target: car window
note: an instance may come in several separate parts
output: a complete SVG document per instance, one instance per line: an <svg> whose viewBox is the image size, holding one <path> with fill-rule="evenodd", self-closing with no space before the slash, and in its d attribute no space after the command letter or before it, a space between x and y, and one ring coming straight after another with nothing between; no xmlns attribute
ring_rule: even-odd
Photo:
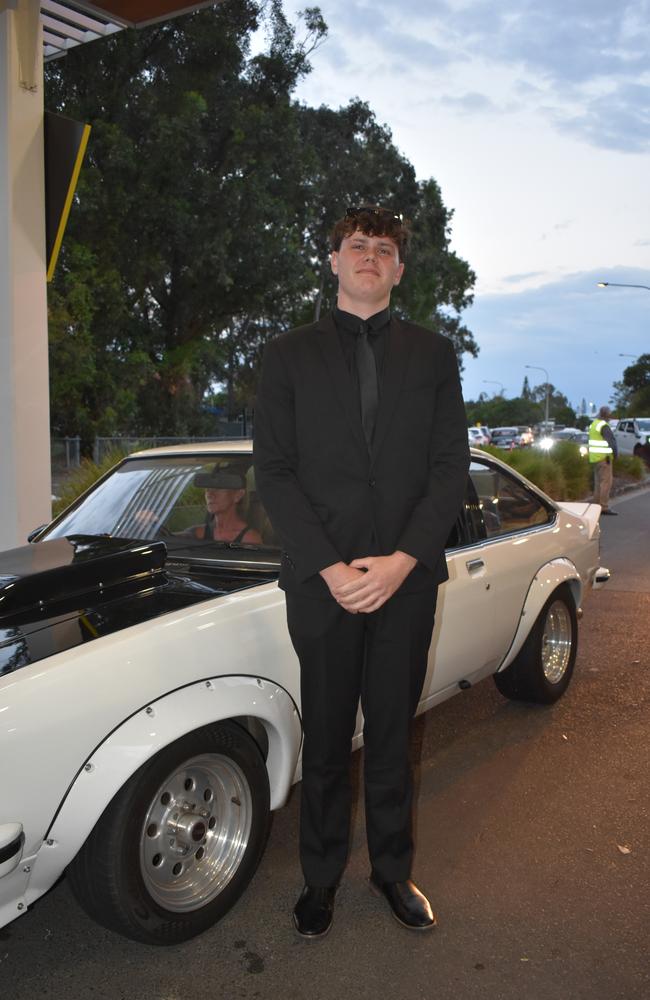
<svg viewBox="0 0 650 1000"><path fill-rule="evenodd" d="M468 475L466 490L463 506L448 536L445 547L447 550L476 544L486 537L485 529L479 501L474 485L470 476Z"/></svg>
<svg viewBox="0 0 650 1000"><path fill-rule="evenodd" d="M60 518L46 534L51 538L77 534L102 535L148 540L164 538L169 548L206 543L241 543L249 546L278 547L278 542L256 492L251 454L228 453L219 455L164 456L153 458L128 459ZM230 525L230 530L220 531L220 525Z"/></svg>
<svg viewBox="0 0 650 1000"><path fill-rule="evenodd" d="M528 487L500 468L487 463L472 461L470 468L470 477L476 491L485 526L486 536L490 538L523 530L548 523L553 519L553 511L534 493Z"/></svg>

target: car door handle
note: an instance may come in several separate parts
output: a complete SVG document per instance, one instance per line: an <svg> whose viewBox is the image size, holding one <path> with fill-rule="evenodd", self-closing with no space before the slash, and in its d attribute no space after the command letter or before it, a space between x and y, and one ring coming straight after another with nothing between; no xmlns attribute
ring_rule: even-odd
<svg viewBox="0 0 650 1000"><path fill-rule="evenodd" d="M469 573L474 573L484 568L485 565L483 559L474 559L466 562L466 566Z"/></svg>

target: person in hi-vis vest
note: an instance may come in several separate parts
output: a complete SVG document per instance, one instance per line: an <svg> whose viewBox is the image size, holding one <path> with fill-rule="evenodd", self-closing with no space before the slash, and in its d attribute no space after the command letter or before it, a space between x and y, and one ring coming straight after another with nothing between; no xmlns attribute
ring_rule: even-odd
<svg viewBox="0 0 650 1000"><path fill-rule="evenodd" d="M608 407L604 406L599 409L598 417L593 420L589 428L589 438L588 447L590 464L593 471L594 483L594 491L593 502L598 503L602 506L602 514L615 516L616 512L609 509L609 499L613 477L613 460L618 454L617 444L613 433L608 421L611 416L611 412Z"/></svg>

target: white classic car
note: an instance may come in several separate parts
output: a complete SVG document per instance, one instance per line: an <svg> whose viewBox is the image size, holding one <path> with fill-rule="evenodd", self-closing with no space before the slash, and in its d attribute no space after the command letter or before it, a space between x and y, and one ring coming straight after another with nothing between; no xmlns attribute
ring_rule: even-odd
<svg viewBox="0 0 650 1000"><path fill-rule="evenodd" d="M301 733L298 666L286 629L283 593L277 587L280 551L256 492L250 441L150 450L129 456L25 546L0 555L0 927L21 915L66 872L78 901L95 920L134 939L154 944L171 944L192 937L218 920L244 891L264 851L271 811L282 806L300 773ZM577 620L584 590L608 576L599 566L599 506L585 503L557 504L495 458L473 451L465 504L447 543L449 579L440 589L437 618L420 712L491 674L504 696L549 703L561 696L570 682L577 651ZM234 503L242 530L228 540L214 540L207 486L215 481ZM360 716L354 746L361 744L362 721Z"/></svg>

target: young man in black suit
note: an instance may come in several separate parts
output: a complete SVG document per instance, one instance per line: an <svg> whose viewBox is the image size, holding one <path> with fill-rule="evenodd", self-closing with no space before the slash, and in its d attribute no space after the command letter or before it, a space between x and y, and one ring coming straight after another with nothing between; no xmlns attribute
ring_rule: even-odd
<svg viewBox="0 0 650 1000"><path fill-rule="evenodd" d="M426 930L436 923L429 902L410 880L413 849L411 825L412 787L409 763L409 730L425 677L439 584L447 578L444 544L462 503L468 467L467 429L456 360L451 342L444 336L390 316L390 296L403 274L409 232L399 216L375 205L350 210L332 231L331 267L338 278L338 306L323 320L277 337L267 345L257 397L254 447L257 489L283 545L280 585L285 591L289 632L301 666L303 739L300 856L306 884L293 912L298 933L314 938L330 930L336 889L347 860L350 818L350 751L359 697L364 715L364 781L371 889L385 897L395 918L409 929Z"/></svg>

